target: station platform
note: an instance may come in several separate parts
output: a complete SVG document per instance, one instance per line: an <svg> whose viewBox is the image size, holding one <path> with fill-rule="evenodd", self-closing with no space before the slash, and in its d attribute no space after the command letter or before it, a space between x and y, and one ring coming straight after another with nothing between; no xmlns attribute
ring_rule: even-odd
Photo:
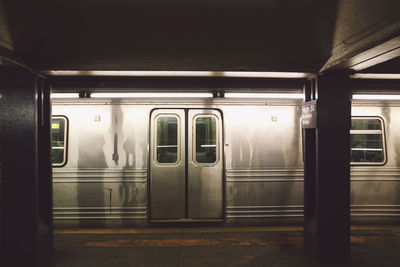
<svg viewBox="0 0 400 267"><path fill-rule="evenodd" d="M303 227L221 227L193 228L189 227L175 228L146 228L124 229L81 229L55 230L54 243L53 266L62 267L88 266L107 267L125 266L129 267L138 266L267 266L371 266L400 266L400 226L352 226L351 231L351 258L348 262L330 263L322 262L304 253L303 248Z"/></svg>

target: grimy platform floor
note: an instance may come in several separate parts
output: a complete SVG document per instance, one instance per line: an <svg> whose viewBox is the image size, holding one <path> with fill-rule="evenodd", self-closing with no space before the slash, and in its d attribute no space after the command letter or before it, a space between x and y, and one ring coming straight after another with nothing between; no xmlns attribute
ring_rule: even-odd
<svg viewBox="0 0 400 267"><path fill-rule="evenodd" d="M352 228L351 245L351 261L339 263L325 263L305 254L302 247L303 236L301 227L237 227L225 228L221 227L201 228L166 228L110 229L55 230L53 266L61 267L86 266L106 267L111 266L205 266L209 267L216 266L328 266L400 266L400 226L356 226Z"/></svg>

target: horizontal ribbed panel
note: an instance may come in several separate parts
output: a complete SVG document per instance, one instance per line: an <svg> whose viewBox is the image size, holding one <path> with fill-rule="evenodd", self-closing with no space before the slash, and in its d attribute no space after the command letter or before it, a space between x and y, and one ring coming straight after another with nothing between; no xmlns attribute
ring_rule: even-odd
<svg viewBox="0 0 400 267"><path fill-rule="evenodd" d="M351 205L351 216L358 217L400 217L400 205Z"/></svg>
<svg viewBox="0 0 400 267"><path fill-rule="evenodd" d="M303 217L303 206L299 205L294 205L292 206L228 206L226 209L226 217L229 218L274 218L297 217Z"/></svg>
<svg viewBox="0 0 400 267"><path fill-rule="evenodd" d="M226 217L229 218L273 218L298 217L303 217L303 205L294 205L292 206L228 206L226 209ZM350 212L352 217L400 217L400 205L351 205L351 210Z"/></svg>
<svg viewBox="0 0 400 267"><path fill-rule="evenodd" d="M351 168L351 180L354 181L400 181L400 168L390 167L380 167L376 166L378 167L370 167L366 168L356 167Z"/></svg>
<svg viewBox="0 0 400 267"><path fill-rule="evenodd" d="M110 208L102 207L61 207L57 208L53 209L54 220L67 219L75 220L86 219L147 219L147 207L114 207Z"/></svg>
<svg viewBox="0 0 400 267"><path fill-rule="evenodd" d="M302 168L272 169L256 170L226 170L226 181L230 182L302 182L304 176L304 172ZM374 167L351 167L351 181L400 181L400 168L392 167L383 167L378 166Z"/></svg>
<svg viewBox="0 0 400 267"><path fill-rule="evenodd" d="M147 183L147 169L80 169L64 168L62 169L53 169L53 183L91 183L95 182L110 183L129 183L133 182L138 183Z"/></svg>
<svg viewBox="0 0 400 267"><path fill-rule="evenodd" d="M272 169L250 170L226 170L226 181L229 182L303 182L303 173L304 173L302 168L289 168L285 169L281 168L279 169Z"/></svg>

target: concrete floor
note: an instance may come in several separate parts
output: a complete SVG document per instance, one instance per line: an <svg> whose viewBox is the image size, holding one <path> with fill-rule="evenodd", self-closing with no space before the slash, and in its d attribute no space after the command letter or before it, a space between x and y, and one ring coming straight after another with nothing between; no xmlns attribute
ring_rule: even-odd
<svg viewBox="0 0 400 267"><path fill-rule="evenodd" d="M55 251L52 265L57 267L88 266L104 267L113 266L242 266L370 266L400 266L400 227L383 226L377 227L358 226L352 228L351 247L351 261L340 263L328 263L319 261L303 252L302 241L303 243L302 228L298 227L278 227L192 228L164 228L128 229L92 229L70 230L56 230L54 238Z"/></svg>

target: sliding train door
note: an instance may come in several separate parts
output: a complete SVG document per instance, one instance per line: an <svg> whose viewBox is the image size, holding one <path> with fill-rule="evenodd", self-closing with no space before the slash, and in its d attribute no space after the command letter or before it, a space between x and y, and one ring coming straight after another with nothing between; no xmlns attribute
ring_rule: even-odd
<svg viewBox="0 0 400 267"><path fill-rule="evenodd" d="M188 217L196 219L205 218L222 218L222 175L223 171L222 150L222 140L221 117L219 112L215 110L188 110L188 141L189 151L187 159L188 171Z"/></svg>
<svg viewBox="0 0 400 267"><path fill-rule="evenodd" d="M185 111L181 109L166 109L162 110L154 110L151 115L150 172L150 197L151 219L171 219L184 218L186 213L186 208L185 204L186 194L185 185L186 169L185 136L186 128Z"/></svg>
<svg viewBox="0 0 400 267"><path fill-rule="evenodd" d="M222 149L222 119L219 111L210 109L157 109L151 113L151 140L150 163L150 216L152 220L218 219L222 217L223 190L222 177L223 170Z"/></svg>

